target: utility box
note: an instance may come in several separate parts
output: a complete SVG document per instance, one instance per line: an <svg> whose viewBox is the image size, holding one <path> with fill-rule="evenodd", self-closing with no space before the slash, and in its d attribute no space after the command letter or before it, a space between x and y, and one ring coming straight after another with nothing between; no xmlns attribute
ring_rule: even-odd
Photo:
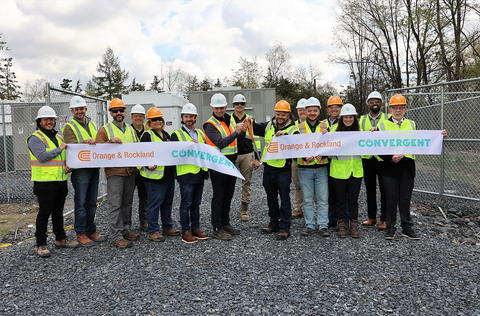
<svg viewBox="0 0 480 316"><path fill-rule="evenodd" d="M122 95L122 99L127 107L127 114L125 117L125 122L131 125L132 121L130 115L131 108L138 103L143 106L147 112L151 107L155 106L161 110L166 124L165 129L170 135L175 130L181 128L181 111L183 107L188 101L188 100L180 96L170 93L159 93L156 91L132 91L127 94ZM111 120L110 116L109 120Z"/></svg>

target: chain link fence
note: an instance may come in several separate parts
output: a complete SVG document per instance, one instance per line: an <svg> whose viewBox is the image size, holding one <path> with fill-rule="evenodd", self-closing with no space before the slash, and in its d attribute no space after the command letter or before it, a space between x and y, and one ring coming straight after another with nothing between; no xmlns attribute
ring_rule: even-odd
<svg viewBox="0 0 480 316"><path fill-rule="evenodd" d="M448 136L444 141L443 154L438 156L432 156L420 155L416 156L417 175L415 181L415 191L480 201L480 129L478 125L480 121L480 78L450 82L438 84L399 89L387 90L386 95L388 101L394 94L401 94L407 99L408 109L406 114L407 118L415 121L419 130L447 130Z"/></svg>
<svg viewBox="0 0 480 316"><path fill-rule="evenodd" d="M0 138L2 149L0 153L0 204L13 203L30 204L36 200L33 191L33 185L30 179L30 159L28 147L25 142L28 136L36 130L35 118L40 107L48 105L54 109L58 118L56 124L55 129L61 133L63 128L73 117L69 107L70 99L76 95L82 96L87 104L87 116L100 127L107 122L107 100L100 99L50 86L47 82L45 102L36 102L0 101ZM99 199L106 194L106 178L101 168L99 191ZM69 180L69 195L67 199L73 200L73 188Z"/></svg>

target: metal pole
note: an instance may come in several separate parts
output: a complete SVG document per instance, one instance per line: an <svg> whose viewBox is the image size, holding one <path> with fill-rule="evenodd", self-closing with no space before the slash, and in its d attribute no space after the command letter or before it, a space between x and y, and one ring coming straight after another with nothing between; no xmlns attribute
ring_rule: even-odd
<svg viewBox="0 0 480 316"><path fill-rule="evenodd" d="M446 143L442 142L442 153L440 157L441 161L440 162L440 169L440 195L444 195L444 188L445 168L445 154L444 150L445 144ZM441 130L445 129L444 128L444 91L445 87L443 84L441 87L441 105L440 109L441 113Z"/></svg>
<svg viewBox="0 0 480 316"><path fill-rule="evenodd" d="M9 174L8 157L8 153L6 141L7 136L6 133L6 122L5 109L5 105L2 101L2 114L3 132L4 152L5 165L6 171L5 169L6 178L6 182L7 200L8 204L10 202L10 198L9 179Z"/></svg>
<svg viewBox="0 0 480 316"><path fill-rule="evenodd" d="M50 86L48 82L46 82L46 94L45 98L46 104L47 106L51 106L50 91Z"/></svg>

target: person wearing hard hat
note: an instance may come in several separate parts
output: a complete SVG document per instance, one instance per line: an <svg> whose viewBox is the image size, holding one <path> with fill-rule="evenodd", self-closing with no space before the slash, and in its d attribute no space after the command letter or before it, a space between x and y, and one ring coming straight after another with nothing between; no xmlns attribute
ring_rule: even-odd
<svg viewBox="0 0 480 316"><path fill-rule="evenodd" d="M303 200L299 181L297 160L294 159L292 163L292 177L294 185L294 203L295 207L292 215L292 219L303 218L304 215L303 210ZM296 109L297 109L298 120L295 121L295 124L298 128L300 124L306 121L307 117L307 111L305 107L307 101L305 98L301 98L297 103Z"/></svg>
<svg viewBox="0 0 480 316"><path fill-rule="evenodd" d="M106 240L106 237L97 233L95 222L97 203L99 180L99 168L78 168L72 170L71 181L75 192L74 199L75 206L74 209L74 228L77 234L77 239L80 245L84 247L91 247L97 242L102 242ZM73 119L67 123L63 129L64 141L68 144L86 144L95 145L95 140L97 132L97 124L86 117L87 105L84 99L78 95L71 98L69 107L73 115Z"/></svg>
<svg viewBox="0 0 480 316"><path fill-rule="evenodd" d="M174 228L174 224L171 217L173 200L175 187L175 166L165 166L151 165L149 166L138 167L140 174L143 178L147 190L148 198L146 217L149 231L148 239L157 242L164 242L164 235L175 236L180 235L180 232ZM141 138L141 142L163 142L170 141L170 135L164 130L165 126L165 122L161 110L155 107L151 107L147 112L147 120L145 124L145 131ZM162 233L160 233L160 227L158 222L159 212L160 211L162 226Z"/></svg>
<svg viewBox="0 0 480 316"><path fill-rule="evenodd" d="M142 177L137 171L135 178L135 186L137 189L139 204L138 212L139 220L139 229L145 232L148 232L148 226L146 218L147 198L148 198L147 191ZM131 108L130 116L132 121L131 125L137 135L138 139L140 139L144 131L145 109L141 104L137 104ZM131 226L131 219L130 224Z"/></svg>
<svg viewBox="0 0 480 316"><path fill-rule="evenodd" d="M321 236L326 237L330 236L328 229L328 157L323 157L319 155L297 159L298 169L298 174L303 200L304 217L306 225L306 229L301 232L302 236L309 236L316 232L317 226ZM299 124L298 128L301 134L314 133L322 133L328 129L328 124L327 120L321 121L319 118L321 106L320 102L316 97L311 97L306 102L307 120ZM317 212L315 212L315 196L317 203Z"/></svg>
<svg viewBox="0 0 480 316"><path fill-rule="evenodd" d="M374 226L377 222L377 188L376 183L378 174L378 180L380 191L380 198L381 202L380 213L380 223L377 230L386 230L386 208L385 193L382 179L378 169L378 161L376 157L372 155L362 155L362 161L364 172L364 180L367 197L367 205L368 219L362 223L365 226ZM359 122L361 131L370 131L376 127L380 123L384 121L388 118L386 114L381 111L382 103L382 96L378 91L374 91L369 94L366 102L370 110L368 114L361 116Z"/></svg>
<svg viewBox="0 0 480 316"><path fill-rule="evenodd" d="M55 245L56 248L74 248L79 246L78 242L72 242L68 240L64 228L63 211L66 197L68 193L67 182L67 175L71 170L66 164L66 151L67 145L54 128L56 124L56 115L54 110L49 106L43 106L38 111L36 119L37 130L28 137L26 141L29 149L31 170L31 181L33 181L33 191L38 200L39 208L36 220L36 248L37 254L41 257L50 257L50 252L47 246L47 232L48 220L51 215L52 220L53 232L56 238Z"/></svg>
<svg viewBox="0 0 480 316"><path fill-rule="evenodd" d="M417 240L421 238L413 231L413 222L410 211L410 206L411 198L414 186L414 180L416 171L415 164L415 155L410 154L402 155L381 155L377 156L379 160L379 173L381 174L384 186L386 198L386 233L385 237L388 241L394 239L396 228L396 224L397 204L400 215L402 231L402 236L410 239ZM381 131L395 131L399 132L407 130L416 130L416 123L404 117L407 110L407 103L405 97L397 93L390 99L389 106L390 117L377 125L376 130ZM444 129L442 132L443 138L447 137L447 133Z"/></svg>
<svg viewBox="0 0 480 316"><path fill-rule="evenodd" d="M195 165L176 165L177 180L180 185L181 200L179 209L180 213L180 221L182 228L182 241L186 243L195 243L199 240L205 240L210 237L200 229L200 207L204 184L204 180L208 178L208 169L199 167ZM179 130L175 130L172 134L171 141L191 141L197 143L206 143L206 137L201 129L196 129L195 125L197 117L197 109L192 103L188 103L183 106L181 113L182 126Z"/></svg>
<svg viewBox="0 0 480 316"><path fill-rule="evenodd" d="M128 224L131 218L131 210L135 186L135 167L106 167L105 172L107 179L108 217L108 221L110 228L110 236L109 234L110 245L120 248L127 248L133 246L131 241L139 239L139 235L132 233L130 225ZM110 102L109 111L113 121L104 125L99 129L95 140L97 144L104 143L109 143L121 145L123 143L131 143L138 142L138 138L133 128L124 122L126 111L126 106L122 100L115 98Z"/></svg>
<svg viewBox="0 0 480 316"><path fill-rule="evenodd" d="M264 137L265 143L262 158L264 163L263 184L266 192L269 211L268 212L270 219L268 226L261 230L261 234L269 234L277 232L276 240L286 240L290 235L291 216L292 216L290 195L291 169L292 159L286 159L264 160L265 155L274 136L277 137L284 135L298 134L299 132L291 115L291 111L290 104L284 100L277 102L274 109L275 113L275 117L269 122L255 123L252 117L247 118L253 125L255 135ZM280 197L280 206L277 198Z"/></svg>
<svg viewBox="0 0 480 316"><path fill-rule="evenodd" d="M338 121L341 109L343 107L343 103L340 97L333 95L328 99L327 103L327 107L328 115L327 120L329 128L335 128ZM332 182L329 176L328 190L329 188L329 197L328 201L329 205L329 213L328 215L329 219L328 228L336 228L338 229L337 225L336 202L337 204L335 189ZM345 212L345 223L348 228L349 222L349 213L348 200L346 196L347 202ZM328 167L330 173L330 163Z"/></svg>
<svg viewBox="0 0 480 316"><path fill-rule="evenodd" d="M329 175L336 194L336 210L338 231L337 233L339 238L345 238L348 232L352 238L359 238L358 225L358 198L360 191L363 174L362 160L360 156L331 156ZM338 121L329 131L333 132L356 131L360 131L359 124L357 117L357 111L353 105L347 103L342 107ZM346 205L348 199L350 225L346 226Z"/></svg>
<svg viewBox="0 0 480 316"><path fill-rule="evenodd" d="M253 170L257 170L260 165L260 154L253 148L261 149L261 143L259 137L253 135L254 139L252 141L252 135L246 132L240 134L237 140L238 155L236 163L237 168L245 179L246 180L242 180L242 186L241 207L240 212L242 221L249 221L248 207L251 200L251 181ZM244 122L244 120L250 116L245 113L246 99L242 94L236 94L233 99L233 103L234 111L231 116L231 120L234 129L237 123Z"/></svg>
<svg viewBox="0 0 480 316"><path fill-rule="evenodd" d="M211 101L211 105L213 112L212 116L203 124L207 144L217 149L229 159L235 165L238 154L237 143L237 139L241 133L246 131L246 124L243 122L239 123L234 127L230 116L226 114L227 101L223 94L217 93L212 96ZM221 173L214 170L210 170L210 176L213 188L213 196L211 204L211 218L213 229L213 237L222 240L231 240L233 235L237 235L241 232L230 225L230 215L231 201L234 195L235 187L236 177Z"/></svg>

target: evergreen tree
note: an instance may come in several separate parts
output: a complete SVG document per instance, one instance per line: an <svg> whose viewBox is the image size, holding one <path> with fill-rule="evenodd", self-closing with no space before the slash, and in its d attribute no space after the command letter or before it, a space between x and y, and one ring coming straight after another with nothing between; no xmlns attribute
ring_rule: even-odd
<svg viewBox="0 0 480 316"><path fill-rule="evenodd" d="M129 90L127 91L145 91L145 84L141 84L136 82L136 78L133 78L132 82L129 86Z"/></svg>
<svg viewBox="0 0 480 316"><path fill-rule="evenodd" d="M121 97L121 93L127 89L127 88L124 84L128 78L129 74L126 70L121 69L119 59L114 54L113 50L108 46L105 53L102 57L102 61L98 64L96 69L99 75L92 78L93 82L96 86L96 94L99 96L110 99L110 100L117 97Z"/></svg>
<svg viewBox="0 0 480 316"><path fill-rule="evenodd" d="M200 88L200 90L204 91L208 91L212 89L212 86L210 82L206 77L201 83Z"/></svg>
<svg viewBox="0 0 480 316"><path fill-rule="evenodd" d="M80 79L78 79L76 85L74 92L79 93L82 91L81 86L83 85L80 83Z"/></svg>
<svg viewBox="0 0 480 316"><path fill-rule="evenodd" d="M0 98L7 100L15 100L19 98L22 93L20 90L21 87L16 79L15 72L11 72L12 62L12 57L8 58L0 58Z"/></svg>
<svg viewBox="0 0 480 316"><path fill-rule="evenodd" d="M60 84L60 87L65 90L71 91L72 86L69 84L73 81L71 79L65 78L64 77L62 84Z"/></svg>
<svg viewBox="0 0 480 316"><path fill-rule="evenodd" d="M222 87L222 84L219 78L217 78L217 81L214 86L217 87Z"/></svg>
<svg viewBox="0 0 480 316"><path fill-rule="evenodd" d="M161 86L160 88L161 81L159 80L157 75L154 75L153 81L150 85L149 91L156 91L160 93L163 92Z"/></svg>

